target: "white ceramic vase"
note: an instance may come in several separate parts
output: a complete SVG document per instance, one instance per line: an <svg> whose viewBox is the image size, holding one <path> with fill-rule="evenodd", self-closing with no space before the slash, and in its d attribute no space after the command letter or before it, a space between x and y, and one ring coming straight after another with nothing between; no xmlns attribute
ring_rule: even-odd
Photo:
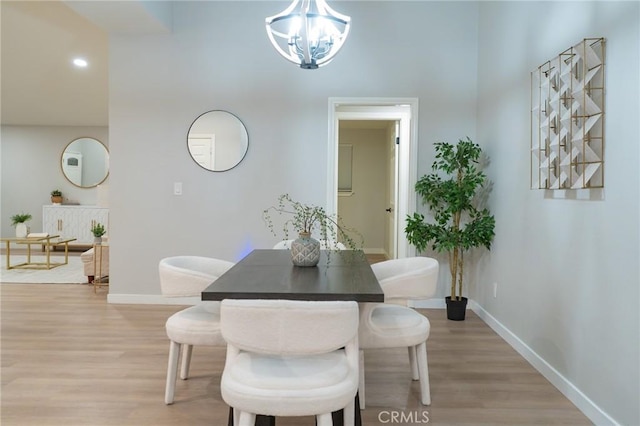
<svg viewBox="0 0 640 426"><path fill-rule="evenodd" d="M24 223L20 223L16 224L16 237L19 238L26 238L28 231L27 225Z"/></svg>
<svg viewBox="0 0 640 426"><path fill-rule="evenodd" d="M317 240L311 237L309 233L303 233L305 232L299 234L299 238L292 241L290 250L293 264L297 266L306 267L312 267L318 264L320 257L320 242Z"/></svg>

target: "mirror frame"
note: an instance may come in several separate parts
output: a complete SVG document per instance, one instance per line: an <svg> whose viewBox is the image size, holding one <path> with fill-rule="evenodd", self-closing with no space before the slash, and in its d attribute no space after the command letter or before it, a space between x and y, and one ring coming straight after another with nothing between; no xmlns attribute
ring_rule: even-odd
<svg viewBox="0 0 640 426"><path fill-rule="evenodd" d="M188 153L191 158L198 166L207 171L214 172L225 172L233 169L241 163L247 155L249 147L249 135L245 124L237 115L225 110L214 109L204 112L195 118L189 127L186 140ZM194 158L189 142L191 130L198 120L210 113L224 113L235 119L241 125L246 137L246 145L242 154L234 163L233 166L223 169L210 169L204 166Z"/></svg>
<svg viewBox="0 0 640 426"><path fill-rule="evenodd" d="M94 137L88 136L82 136L72 140L67 144L65 146L61 154L59 164L63 175L67 181L76 187L83 189L87 189L94 188L101 184L105 182L109 176L110 172L110 159L109 157L110 153L108 148L103 142L98 139ZM71 180L71 178L65 173L64 166L64 155L71 144L82 139L89 139L94 141L100 144L105 151L105 154L108 160L106 173L103 179L98 182L94 184L90 185L79 185Z"/></svg>

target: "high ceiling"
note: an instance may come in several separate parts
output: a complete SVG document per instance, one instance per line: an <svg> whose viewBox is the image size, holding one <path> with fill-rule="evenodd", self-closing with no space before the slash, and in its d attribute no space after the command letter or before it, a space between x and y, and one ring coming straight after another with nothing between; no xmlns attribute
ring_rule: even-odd
<svg viewBox="0 0 640 426"><path fill-rule="evenodd" d="M2 125L81 126L108 126L109 93L108 62L108 34L166 32L170 31L171 11L171 2L125 1L75 1L48 0L42 1L0 0L0 54L0 86L1 102L0 117ZM87 68L82 69L72 66L72 60L80 55L90 63ZM344 127L371 127L372 123L365 124L356 121L344 123ZM378 123L383 128L387 123Z"/></svg>
<svg viewBox="0 0 640 426"><path fill-rule="evenodd" d="M165 22L171 19L169 2L154 2L156 6L134 1L111 2L103 1L13 1L1 0L0 4L1 24L1 81L1 104L0 117L3 125L108 126L108 33L119 33L168 31ZM72 60L79 55L89 62L88 68L81 69L73 67Z"/></svg>
<svg viewBox="0 0 640 426"><path fill-rule="evenodd" d="M108 34L59 1L39 2L17 1L1 1L1 114L2 124L21 125L69 125L108 126ZM72 58L82 55L90 64L86 69L74 68Z"/></svg>

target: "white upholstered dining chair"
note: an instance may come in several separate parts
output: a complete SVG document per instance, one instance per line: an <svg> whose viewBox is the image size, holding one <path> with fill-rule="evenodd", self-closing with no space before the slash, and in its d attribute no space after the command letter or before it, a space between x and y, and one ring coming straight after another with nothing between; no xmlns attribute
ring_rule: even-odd
<svg viewBox="0 0 640 426"><path fill-rule="evenodd" d="M389 260L372 264L371 267L385 294L385 303L397 304L407 306L410 300L426 300L434 297L437 289L437 285L439 269L439 264L437 260L432 258L419 256Z"/></svg>
<svg viewBox="0 0 640 426"><path fill-rule="evenodd" d="M280 250L289 250L293 241L294 240L290 239L288 240L284 240L280 241L273 246L273 249Z"/></svg>
<svg viewBox="0 0 640 426"><path fill-rule="evenodd" d="M221 324L222 334L227 343L227 357L221 381L221 391L224 401L233 408L234 426L254 425L256 415L279 416L296 416L315 415L318 426L332 426L332 412L344 409L344 425L353 425L355 418L355 399L358 388L358 304L352 301L237 300L228 299L221 301Z"/></svg>
<svg viewBox="0 0 640 426"><path fill-rule="evenodd" d="M180 376L183 380L188 378L193 345L219 346L224 348L225 344L220 331L219 302L200 302L195 305L177 312L167 319L165 326L167 335L170 340L170 345L165 392L165 404L172 404L174 400L176 379L180 353L182 348L182 362L180 372ZM162 295L169 297L180 297L199 296L201 291L234 265L234 263L218 259L198 256L175 256L162 259L159 263L159 272Z"/></svg>
<svg viewBox="0 0 640 426"><path fill-rule="evenodd" d="M430 299L436 294L439 265L436 259L425 257L409 257L411 258L395 259L372 264L372 269L379 281L385 295L385 303L366 303L361 305L359 334L360 350L360 384L359 388L360 408L365 409L365 394L364 349L371 349L407 347L413 380L420 380L421 401L426 406L431 404L426 345L430 332L430 324L427 318L408 306L410 300Z"/></svg>

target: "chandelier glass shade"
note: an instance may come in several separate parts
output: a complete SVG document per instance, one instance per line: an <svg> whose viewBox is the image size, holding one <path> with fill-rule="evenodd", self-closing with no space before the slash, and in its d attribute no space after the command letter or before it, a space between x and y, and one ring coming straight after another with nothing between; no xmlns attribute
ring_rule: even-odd
<svg viewBox="0 0 640 426"><path fill-rule="evenodd" d="M315 69L329 63L340 50L346 39L350 29L350 17L336 12L327 5L325 0L293 0L290 6L280 13L265 19L266 29L271 43L282 56L304 69Z"/></svg>

